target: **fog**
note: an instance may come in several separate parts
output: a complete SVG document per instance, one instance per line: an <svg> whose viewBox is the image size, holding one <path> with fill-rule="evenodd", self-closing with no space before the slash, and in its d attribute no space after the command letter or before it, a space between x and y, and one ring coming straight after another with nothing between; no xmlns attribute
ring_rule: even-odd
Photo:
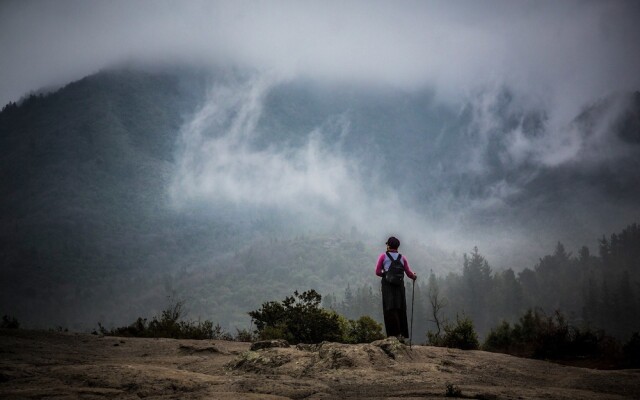
<svg viewBox="0 0 640 400"><path fill-rule="evenodd" d="M617 98L601 109L588 130L573 121L554 133L544 125L534 135L523 120L532 110L516 97L504 106L504 89L486 90L467 98L465 107L468 121L458 131L444 132L454 144L452 150L440 145L437 138L426 154L416 150L420 164L411 168L412 177L402 176L389 180L381 169L382 155L372 145L348 146L352 135L362 135L352 119L362 119L361 110L336 107L338 111L306 131L279 132L285 136L296 135L297 146L289 140L261 140L265 129L260 123L267 112L265 106L269 92L292 81L281 75L257 72L247 75L229 75L211 85L207 100L181 128L176 170L170 188L172 206L179 210L192 207L226 207L275 211L301 230L348 232L353 227L367 239L381 244L390 233L405 238L409 250L421 246L451 254L465 252L477 245L495 266L519 269L530 266L560 240L574 250L583 245L595 248L597 238L638 218L637 208L625 198L618 202L595 182L585 186L578 182L566 182L566 192L558 198L548 194L544 175L564 165L589 173L604 166L608 168L633 155L635 150L615 135L606 134L627 103ZM482 192L459 190L467 184L477 187L479 181L482 186ZM390 95L382 93L377 101L391 106ZM412 139L411 135L395 134L399 142ZM515 116L520 120L508 127L504 120ZM422 181L428 187L421 191L411 185ZM398 171L404 171L408 161L398 160ZM366 98L371 93L364 89L355 98ZM435 268L451 267L441 258ZM533 109L534 115L546 115L546 111ZM397 115L389 113L385 119L398 119ZM391 153L398 150L392 146L384 151ZM553 191L561 188L554 182ZM310 108L317 114L324 111ZM362 147L363 157L356 147Z"/></svg>
<svg viewBox="0 0 640 400"><path fill-rule="evenodd" d="M29 92L62 85L112 65L133 62L155 65L179 63L207 66L222 65L252 71L246 78L213 85L208 100L178 132L181 139L176 172L170 189L173 206L179 209L195 202L240 204L286 210L317 225L352 225L379 237L395 231L453 251L467 250L491 234L484 244L488 253L497 255L528 237L527 227L501 224L481 232L468 230L468 219L477 212L500 212L510 198L528 194L526 188L546 169L572 164L591 169L629 154L626 145L605 134L624 105L612 104L587 135L574 121L584 108L616 93L640 89L640 24L640 5L633 1L501 1L479 2L407 1L396 2L374 1L325 2L317 1L136 1L59 1L5 1L0 4L0 104L16 101ZM434 218L406 205L401 212L388 212L410 202L390 192L371 194L385 179L345 153L340 141L328 141L321 125L305 133L304 146L255 148L250 143L262 133L257 125L266 94L273 86L296 79L407 91L433 90L436 102L471 115L462 137L468 139L461 162L447 167L440 181L432 171L432 184L462 174L485 179L489 188L483 196L466 197L444 191L431 199ZM506 129L498 111L505 89L512 96L507 114L521 116L520 122ZM534 136L523 127L526 112L538 113L545 124ZM518 171L510 176L489 178L496 170L486 159L490 151L503 171ZM350 134L350 118L337 116L337 128L345 138ZM594 239L614 227L597 224L583 234ZM565 237L553 231L540 242L542 248ZM633 208L624 209L612 225L637 214ZM497 140L502 145L496 150L492 146Z"/></svg>
<svg viewBox="0 0 640 400"><path fill-rule="evenodd" d="M224 2L202 1L177 2L162 1L111 1L4 1L0 6L0 45L3 55L0 65L0 103L16 100L29 91L79 78L113 63L129 59L225 62L288 74L409 86L434 85L443 96L460 96L485 85L506 84L536 101L558 106L560 118L573 115L583 100L638 86L640 61L639 27L636 23L640 8L634 1L492 2L352 1L338 3L281 1L272 2L250 1Z"/></svg>
<svg viewBox="0 0 640 400"><path fill-rule="evenodd" d="M275 76L258 74L245 80L230 79L224 83L212 86L208 100L181 129L176 171L170 189L172 205L178 209L196 205L220 205L264 209L284 212L293 217L291 223L326 231L341 225L346 232L353 227L373 235L382 235L401 230L416 236L425 225L424 219L420 218L410 209L402 209L402 202L397 193L391 190L375 190L372 186L385 184L379 176L365 178L362 173L363 166L348 156L340 141L328 141L322 125L303 133L305 143L301 146L283 146L271 145L259 150L252 144L261 133L256 125L261 116L265 96L272 87L283 82ZM339 136L343 137L350 134L349 119L343 118L335 122L331 128L340 130Z"/></svg>

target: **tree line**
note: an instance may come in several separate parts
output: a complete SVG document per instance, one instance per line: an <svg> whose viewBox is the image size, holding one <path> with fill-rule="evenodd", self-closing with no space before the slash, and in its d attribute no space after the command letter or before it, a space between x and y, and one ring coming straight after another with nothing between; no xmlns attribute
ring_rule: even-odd
<svg viewBox="0 0 640 400"><path fill-rule="evenodd" d="M476 246L470 253L463 256L461 273L452 272L444 276L438 276L432 272L427 280L415 284L414 319L414 340L418 342L425 337L427 331L441 331L443 323L464 316L471 320L480 336L484 337L495 327L503 322L516 323L529 309L550 316L560 311L572 326L597 331L602 331L624 341L640 329L640 227L635 223L609 237L603 236L599 241L598 255L592 254L589 248L584 245L575 256L566 250L562 243L558 243L553 252L540 258L533 268L527 268L517 273L512 269L495 271ZM342 296L326 295L322 306L335 310L351 319L367 314L382 322L380 290L367 284L360 287L347 286ZM408 287L407 296L411 296L412 289Z"/></svg>

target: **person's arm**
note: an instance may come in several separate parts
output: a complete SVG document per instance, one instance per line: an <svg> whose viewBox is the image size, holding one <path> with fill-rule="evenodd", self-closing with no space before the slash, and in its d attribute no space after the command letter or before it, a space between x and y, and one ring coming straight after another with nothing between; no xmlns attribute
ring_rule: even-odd
<svg viewBox="0 0 640 400"><path fill-rule="evenodd" d="M415 280L417 277L417 276L411 269L408 261L406 257L403 255L402 257L405 268L405 272L407 276L411 279Z"/></svg>
<svg viewBox="0 0 640 400"><path fill-rule="evenodd" d="M383 252L383 254L381 254L377 262L376 267L376 272L375 270L376 275L382 277L383 275L383 264L386 256Z"/></svg>

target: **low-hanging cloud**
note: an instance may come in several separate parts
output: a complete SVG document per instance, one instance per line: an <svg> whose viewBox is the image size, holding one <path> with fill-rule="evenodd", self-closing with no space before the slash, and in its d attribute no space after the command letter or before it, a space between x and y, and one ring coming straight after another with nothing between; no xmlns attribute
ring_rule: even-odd
<svg viewBox="0 0 640 400"><path fill-rule="evenodd" d="M640 47L639 4L632 1L492 2L376 1L350 1L337 3L314 1L195 1L181 2L147 1L88 1L63 0L55 2L35 1L30 2L10 1L0 3L0 45L3 55L0 61L0 103L15 100L28 91L78 78L114 63L126 60L215 63L223 62L297 76L303 75L334 80L357 80L410 87L432 85L445 98L460 96L488 83L505 84L554 109L552 117L566 122L585 101L617 91L640 87Z"/></svg>
<svg viewBox="0 0 640 400"><path fill-rule="evenodd" d="M388 190L389 183L369 169L364 175L361 164L342 149L342 140L350 135L351 126L348 117L332 118L331 127L342 130L337 136L324 131L325 123L300 134L304 136L301 146L282 143L259 146L255 144L261 133L260 122L267 93L282 82L282 77L266 74L256 74L248 78L224 80L213 85L206 101L180 131L180 142L176 160L176 170L169 189L174 207L181 209L204 206L209 207L236 205L241 210L257 209L278 211L301 229L325 230L338 226L343 230L353 227L369 236L382 237L391 233L413 239L414 243L428 243L431 248L453 252L468 249L477 244L496 255L500 246L484 241L474 232L468 231L469 219L474 213L500 209L508 198L520 189L511 182L498 181L489 185L485 196L474 199L452 195L451 191L440 193L430 200L431 215L411 205L413 193L405 191L402 199L395 190ZM513 229L506 230L501 227L485 227L485 232L492 231L492 241L507 247L522 238L523 233ZM445 180L452 175L445 174L441 179Z"/></svg>
<svg viewBox="0 0 640 400"><path fill-rule="evenodd" d="M442 101L455 104L471 99L477 111L474 129L488 141L487 132L495 132L491 110L497 88L509 88L523 109L538 109L545 113L545 135L531 137L518 130L507 131L508 147L502 157L516 165L533 161L552 166L576 159L586 143L570 124L585 105L616 92L640 89L640 44L639 5L634 1L492 2L350 1L340 3L283 1L269 2L250 1L114 2L62 0L54 2L0 2L0 104L17 99L30 90L67 82L116 63L131 60L153 63L182 63L235 65L293 79L300 77L367 84L398 86L408 90L432 87ZM482 170L487 167L480 149L471 156L470 170ZM314 154L323 149L310 140L309 151ZM327 195L331 189L315 187ZM335 169L348 167L336 162Z"/></svg>
<svg viewBox="0 0 640 400"><path fill-rule="evenodd" d="M373 171L363 174L362 165L343 151L341 140L328 139L322 124L302 134L304 138L302 145L275 144L264 147L256 146L255 142L261 135L259 123L266 96L274 86L282 83L281 78L270 75L257 74L246 79L230 80L213 85L207 100L181 130L179 149L176 156L176 170L169 189L174 207L183 209L195 206L237 205L242 209L278 210L303 229L332 229L338 226L343 230L353 227L370 235L382 237L392 232L416 238L446 249L458 249L462 240L459 236L455 245L451 239L457 226L452 225L448 228L436 227L435 222L411 207L394 190L386 190L388 185ZM341 130L338 136L343 139L350 134L349 118L330 118L332 128ZM433 207L445 207L446 200L442 200Z"/></svg>
<svg viewBox="0 0 640 400"><path fill-rule="evenodd" d="M171 188L174 205L180 208L194 203L221 202L250 206L286 210L293 213L300 213L317 218L331 215L355 225L370 209L364 201L367 197L359 175L358 166L342 156L339 143L328 144L324 139L321 126L307 133L305 144L299 147L270 145L265 148L257 148L252 145L259 133L255 127L261 115L265 94L279 80L269 75L257 75L246 80L214 85L206 102L181 131L176 173ZM347 122L341 129L348 130Z"/></svg>
<svg viewBox="0 0 640 400"><path fill-rule="evenodd" d="M177 204L198 199L228 201L258 206L296 208L313 201L335 206L346 194L357 193L360 189L351 182L355 169L323 144L321 131L310 132L305 145L301 147L254 149L251 144L257 134L256 125L261 113L264 96L272 85L272 79L265 76L257 76L245 82L229 82L214 86L206 103L185 126L180 134L181 150L178 157L178 170L173 189L173 197Z"/></svg>
<svg viewBox="0 0 640 400"><path fill-rule="evenodd" d="M630 155L633 150L616 134L616 124L629 108L632 97L628 95L617 94L583 104L581 113L574 114L571 119L562 122L552 118L553 111L532 104L521 94L508 92L502 87L487 88L473 96L469 96L467 105L471 116L467 134L474 140L466 163L462 168L479 174L486 173L489 166L486 159L489 152L495 153L504 168L517 168L527 165L533 169L558 167L568 163L578 163L585 167L596 166L609 160L614 160ZM501 143L497 148L494 143Z"/></svg>

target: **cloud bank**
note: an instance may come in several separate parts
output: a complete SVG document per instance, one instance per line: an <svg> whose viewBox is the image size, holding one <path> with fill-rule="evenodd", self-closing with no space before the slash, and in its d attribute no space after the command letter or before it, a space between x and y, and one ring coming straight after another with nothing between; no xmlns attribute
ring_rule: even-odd
<svg viewBox="0 0 640 400"><path fill-rule="evenodd" d="M498 220L479 229L474 218L509 209L508 200L523 191L525 185L536 176L538 169L533 169L513 180L492 179L486 158L490 142L496 139L510 141L502 128L501 116L494 114L495 104L501 96L486 94L472 104L473 111L467 134L474 135L474 142L466 146L462 137L457 147L458 157L446 153L450 165L423 176L435 162L428 161L414 170L415 177L402 177L395 182L386 180L378 169L343 148L343 140L354 134L349 117L340 118L330 126L341 131L337 134L325 131L326 123L321 123L305 132L299 132L302 144L275 142L262 146L256 144L263 133L259 125L268 93L285 82L281 76L258 73L248 77L220 80L211 87L207 101L181 129L176 171L170 189L173 206L178 209L201 208L237 209L251 217L251 210L260 210L256 215L271 213L282 216L301 230L332 231L336 226L341 233L353 227L371 237L379 239L393 233L414 241L413 245L428 244L429 248L447 252L465 251L477 244L501 263L506 262L506 250L526 241L526 228L509 226ZM428 201L428 210L412 202L421 201L415 188L405 186L400 194L388 187L401 184L423 180L438 187ZM484 192L480 194L454 193L458 177L471 174L485 180ZM540 249L536 246L518 260L538 256ZM529 153L536 155L535 143L527 143ZM504 168L517 167L519 162L508 160ZM506 134L519 135L523 128L519 126ZM377 158L368 148L369 160ZM504 152L512 154L512 150L508 148Z"/></svg>
<svg viewBox="0 0 640 400"><path fill-rule="evenodd" d="M361 166L344 154L340 141L328 141L321 125L303 134L305 143L300 146L269 145L265 148L256 148L253 144L260 135L257 125L261 115L265 96L272 87L282 82L278 77L258 74L247 79L231 80L212 85L207 101L181 129L176 171L170 190L173 206L179 209L201 204L208 206L236 204L245 209L275 210L295 217L294 223L326 230L339 225L343 230L355 227L368 232L382 234L391 229L416 232L426 222L410 210L396 211L402 203L395 192L383 190L371 195L372 177L365 179L361 173ZM343 136L349 135L349 124L347 119L340 121Z"/></svg>
<svg viewBox="0 0 640 400"><path fill-rule="evenodd" d="M490 84L504 84L528 95L533 101L546 102L557 110L554 114L565 121L576 112L576 99L592 99L614 91L640 87L640 47L639 4L632 1L596 1L530 2L350 1L344 2L298 1L136 1L62 1L5 1L0 4L0 48L3 54L0 64L0 102L4 104L42 86L66 83L114 63L130 59L175 62L229 63L292 75L410 87L432 85L446 98L465 95L475 88Z"/></svg>

